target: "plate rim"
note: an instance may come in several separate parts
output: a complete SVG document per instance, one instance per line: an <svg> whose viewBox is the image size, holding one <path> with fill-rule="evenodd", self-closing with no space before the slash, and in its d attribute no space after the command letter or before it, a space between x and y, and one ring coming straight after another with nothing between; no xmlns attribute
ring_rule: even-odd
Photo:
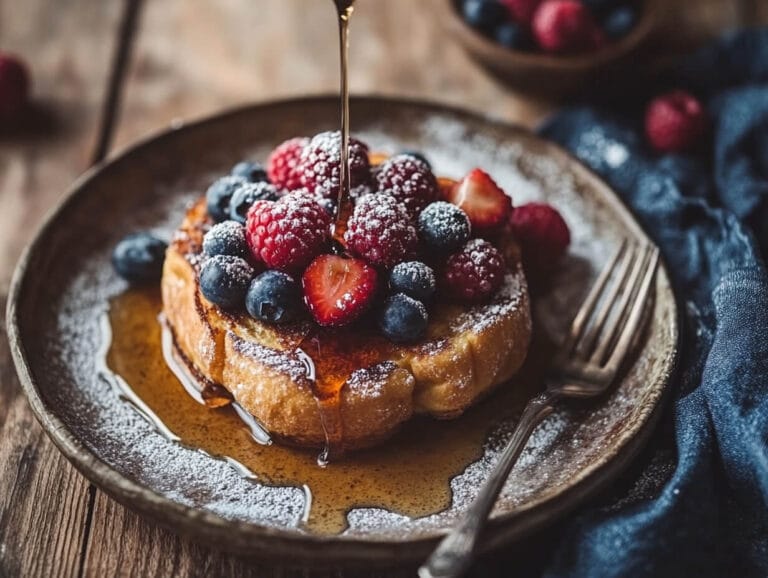
<svg viewBox="0 0 768 578"><path fill-rule="evenodd" d="M18 307L30 270L29 266L43 239L54 226L58 217L89 183L111 168L124 162L137 152L186 130L196 130L227 119L273 108L337 102L338 95L322 94L255 102L231 108L152 132L120 150L105 161L88 169L73 182L58 202L50 209L18 260L10 285L6 310L6 323L9 346L21 387L36 418L56 447L82 475L120 503L175 532L201 540L214 538L213 544L220 548L242 553L246 544L248 553L274 559L306 559L325 564L353 564L388 563L416 560L427 554L445 532L439 529L434 535L414 538L404 542L382 537L372 540L356 536L320 535L228 519L214 513L178 503L124 475L102 460L83 443L42 399L23 343ZM531 509L502 515L491 521L492 531L481 547L482 551L490 550L543 527L570 511L610 482L632 461L652 433L668 397L669 383L677 370L680 347L680 310L672 289L672 312L669 329L673 338L658 399L633 434L606 463L595 466L573 486ZM631 210L603 179L567 150L520 125L477 111L419 98L366 95L353 97L353 104L386 105L451 115L463 123L471 121L494 125L500 130L538 140L547 154L573 167L579 179L591 180L604 190L603 200L626 219L634 235L650 241ZM231 545L233 529L240 534L239 545ZM663 260L659 272L670 279ZM193 532L191 521L200 528Z"/></svg>

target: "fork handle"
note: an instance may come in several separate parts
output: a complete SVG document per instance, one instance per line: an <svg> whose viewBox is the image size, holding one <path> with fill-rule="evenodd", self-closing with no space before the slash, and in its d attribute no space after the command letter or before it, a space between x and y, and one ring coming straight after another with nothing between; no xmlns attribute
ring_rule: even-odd
<svg viewBox="0 0 768 578"><path fill-rule="evenodd" d="M538 424L554 410L554 403L559 396L556 390L547 390L527 403L512 436L493 471L475 500L458 523L440 543L418 572L419 578L459 578L467 571L471 563L478 538L511 470L525 446L528 439Z"/></svg>

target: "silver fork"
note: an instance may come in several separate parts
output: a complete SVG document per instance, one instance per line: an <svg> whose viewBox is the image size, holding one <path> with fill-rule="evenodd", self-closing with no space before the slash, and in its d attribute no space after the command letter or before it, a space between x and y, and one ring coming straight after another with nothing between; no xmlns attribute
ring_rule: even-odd
<svg viewBox="0 0 768 578"><path fill-rule="evenodd" d="M467 571L472 561L477 542L504 483L536 426L554 410L557 401L567 398L589 398L601 395L612 385L622 365L634 347L652 294L652 285L659 260L659 250L653 245L630 245L624 240L609 263L600 274L574 319L567 338L554 357L553 367L545 381L545 391L528 402L512 436L484 487L458 524L440 543L418 573L420 578L458 578Z"/></svg>

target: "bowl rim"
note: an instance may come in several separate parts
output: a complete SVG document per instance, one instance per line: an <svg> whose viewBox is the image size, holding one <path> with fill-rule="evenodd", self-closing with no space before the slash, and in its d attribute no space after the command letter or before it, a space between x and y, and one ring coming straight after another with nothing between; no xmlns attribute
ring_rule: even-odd
<svg viewBox="0 0 768 578"><path fill-rule="evenodd" d="M349 567L401 564L420 560L430 552L447 530L401 542L385 536L370 540L357 536L311 534L224 518L217 514L178 503L126 476L102 460L68 428L66 424L42 399L23 342L19 305L24 297L35 255L43 249L43 240L55 225L58 216L75 203L86 186L106 172L127 162L139 151L171 138L184 129L194 130L257 110L337 101L338 95L315 95L288 99L279 99L243 105L151 133L119 151L117 155L89 169L76 180L57 204L50 210L33 238L25 248L15 268L8 296L6 316L9 345L21 386L36 417L50 439L76 469L118 502L178 534L189 536L226 551L288 562L307 560L322 566ZM501 515L491 521L479 551L486 552L546 526L604 487L634 459L652 433L668 397L670 380L676 371L680 344L680 311L673 297L672 305L676 313L670 320L669 329L673 338L657 400L635 431L609 460L597 465L573 486L533 508ZM433 113L448 113L460 119L498 125L504 130L538 139L549 153L572 165L580 177L587 178L606 190L603 200L628 220L628 225L639 238L648 239L629 209L602 179L562 147L516 124L463 108L421 99L367 95L353 98L353 103L402 106ZM669 280L662 262L659 276Z"/></svg>
<svg viewBox="0 0 768 578"><path fill-rule="evenodd" d="M440 0L443 6L442 12L447 29L457 33L462 44L466 45L475 54L482 53L485 58L511 65L516 65L546 69L552 72L568 70L573 71L585 71L599 68L617 61L638 49L656 29L663 0L641 0L642 4L641 17L631 31L617 42L611 43L606 47L591 53L571 55L557 55L540 52L528 52L509 49L496 42L468 24L461 16L457 5L460 0Z"/></svg>

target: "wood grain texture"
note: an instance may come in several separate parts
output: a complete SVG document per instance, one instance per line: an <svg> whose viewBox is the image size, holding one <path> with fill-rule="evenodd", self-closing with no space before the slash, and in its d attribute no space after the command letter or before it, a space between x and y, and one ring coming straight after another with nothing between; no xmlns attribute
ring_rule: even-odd
<svg viewBox="0 0 768 578"><path fill-rule="evenodd" d="M49 208L84 168L94 134L97 108L102 96L104 76L108 69L108 60L94 57L113 42L112 26L117 14L115 3L94 3L87 0L70 0L60 3L59 10L51 10L50 2L41 1L0 2L0 48L24 55L34 75L35 106L23 124L13 132L0 132L0 295L0 304L4 313L8 283L16 259ZM0 333L0 522L0 576L76 576L80 572L85 543L84 529L89 510L89 484L66 461L49 441L35 420L19 388L9 353L4 324ZM79 33L84 27L91 31L87 34Z"/></svg>
<svg viewBox="0 0 768 578"><path fill-rule="evenodd" d="M173 120L199 118L229 106L260 100L337 90L337 50L332 11L327 0L165 0L146 4L116 137L116 151L142 136L168 126ZM344 572L280 569L212 551L147 522L96 490L74 471L46 438L19 391L4 330L0 328L0 576L255 576L289 578L303 576L346 577L413 576L413 570ZM18 130L0 133L0 303L2 311L14 262L49 208L85 168L93 146L122 2L85 0L0 0L0 49L20 53L30 65L34 77L35 109ZM517 98L475 66L438 25L436 0L362 0L353 24L351 68L352 92L422 97L481 110L490 115L533 126L552 109L550 104ZM763 0L701 0L694 11L683 0L676 1L669 27L675 46L684 46L742 22L768 22L768 4ZM542 540L535 540L479 563L475 576L508 576L511 568L523 575L533 575L547 553Z"/></svg>

